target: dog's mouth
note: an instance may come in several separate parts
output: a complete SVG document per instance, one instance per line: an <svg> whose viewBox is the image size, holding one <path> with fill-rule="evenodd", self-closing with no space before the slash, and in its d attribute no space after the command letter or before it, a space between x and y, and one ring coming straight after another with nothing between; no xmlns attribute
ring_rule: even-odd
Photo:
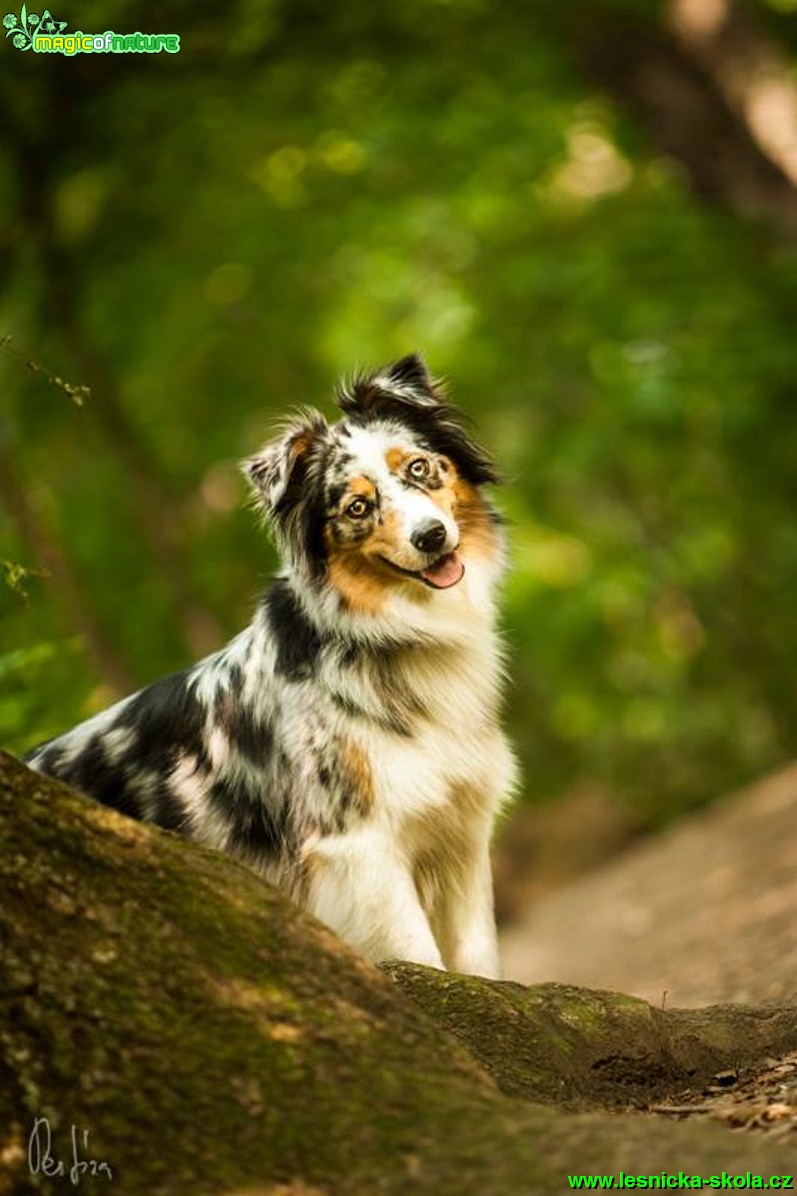
<svg viewBox="0 0 797 1196"><path fill-rule="evenodd" d="M419 571L413 571L402 568L383 556L379 558L394 570L403 575L421 581L429 587L437 589L446 589L452 587L460 582L465 572L465 566L458 552L454 550L439 557L436 561Z"/></svg>

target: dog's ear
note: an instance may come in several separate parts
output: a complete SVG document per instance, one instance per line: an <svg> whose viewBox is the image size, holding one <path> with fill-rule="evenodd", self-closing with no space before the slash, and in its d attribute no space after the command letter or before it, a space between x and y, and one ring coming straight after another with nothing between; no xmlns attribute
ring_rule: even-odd
<svg viewBox="0 0 797 1196"><path fill-rule="evenodd" d="M431 406L441 401L443 394L442 384L431 376L422 358L417 354L410 354L378 370L359 375L339 388L337 398L338 405L345 415L366 416L379 413L391 402L401 401L406 405Z"/></svg>
<svg viewBox="0 0 797 1196"><path fill-rule="evenodd" d="M433 399L437 398L437 390L439 386L432 377L420 354L414 353L400 359L380 371L378 377L383 378L390 384L395 387L409 388L417 393L419 397Z"/></svg>
<svg viewBox="0 0 797 1196"><path fill-rule="evenodd" d="M242 462L242 468L252 487L256 503L269 520L278 522L289 514L306 494L306 484L311 461L321 443L326 439L329 429L327 422L319 412L310 410L302 413L285 428L280 435L267 443L256 454Z"/></svg>
<svg viewBox="0 0 797 1196"><path fill-rule="evenodd" d="M414 430L433 450L451 458L462 476L475 485L499 482L499 477L491 458L470 435L467 418L446 400L443 383L431 376L422 358L415 353L369 374L360 376L338 390L338 405L346 415L360 422L379 418L394 419Z"/></svg>

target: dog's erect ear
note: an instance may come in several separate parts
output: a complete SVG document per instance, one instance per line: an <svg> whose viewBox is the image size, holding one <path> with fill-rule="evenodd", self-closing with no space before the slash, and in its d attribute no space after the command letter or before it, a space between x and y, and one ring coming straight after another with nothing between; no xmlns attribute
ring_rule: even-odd
<svg viewBox="0 0 797 1196"><path fill-rule="evenodd" d="M356 376L351 382L340 387L337 398L338 406L346 415L365 416L376 413L392 401L399 401L406 405L429 407L443 401L443 391L441 383L433 379L421 357L417 354L410 354L378 370Z"/></svg>
<svg viewBox="0 0 797 1196"><path fill-rule="evenodd" d="M383 379L394 386L405 387L417 392L420 396L436 398L435 384L421 356L417 354L410 354L379 371L376 381Z"/></svg>
<svg viewBox="0 0 797 1196"><path fill-rule="evenodd" d="M312 410L303 413L283 430L282 434L268 443L257 453L243 462L242 467L252 486L256 501L269 519L278 521L295 507L305 492L308 468L315 452L330 430L321 413Z"/></svg>
<svg viewBox="0 0 797 1196"><path fill-rule="evenodd" d="M421 357L413 353L380 370L359 377L339 389L337 402L343 413L356 422L368 422L375 419L395 420L412 429L435 451L451 458L462 476L475 485L499 482L499 478L492 460L470 435L467 418L446 400L443 383L431 376Z"/></svg>

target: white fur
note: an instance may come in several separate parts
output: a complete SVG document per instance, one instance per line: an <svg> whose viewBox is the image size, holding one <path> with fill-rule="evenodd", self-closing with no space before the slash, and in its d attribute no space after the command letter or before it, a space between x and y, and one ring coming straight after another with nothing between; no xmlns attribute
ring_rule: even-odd
<svg viewBox="0 0 797 1196"><path fill-rule="evenodd" d="M359 720L340 717L340 732L362 750L370 766L374 788L373 812L363 828L327 838L307 847L306 856L313 864L308 905L312 912L374 961L396 958L497 978L501 975L494 919L489 847L494 820L516 781L515 761L497 721L498 690L502 669L493 619L492 598L496 569L466 563L466 579L451 590L435 591L421 607L409 599L394 599L383 619L394 628L422 626L429 633L430 649L416 653L398 681L424 702L428 714L406 738L369 721L365 729ZM371 695L361 692L347 695L367 704ZM318 680L333 686L341 678L323 677Z"/></svg>
<svg viewBox="0 0 797 1196"><path fill-rule="evenodd" d="M125 698L111 707L93 716L79 725L71 732L66 749L65 757L68 762L76 759L84 750L90 741L98 735L104 735L123 711L129 700ZM115 751L120 755L122 751L118 737L113 744Z"/></svg>

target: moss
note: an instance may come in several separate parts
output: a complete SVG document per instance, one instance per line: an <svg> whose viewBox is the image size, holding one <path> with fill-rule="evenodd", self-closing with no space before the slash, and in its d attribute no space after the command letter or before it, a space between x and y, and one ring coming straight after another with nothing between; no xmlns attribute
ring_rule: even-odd
<svg viewBox="0 0 797 1196"><path fill-rule="evenodd" d="M588 1119L511 1100L496 1089L541 1100L570 1102L574 1085L600 1048L602 1018L618 1043L622 1032L657 1037L659 1021L625 1000L551 985L529 990L403 966L387 976L373 968L241 866L165 833L129 822L0 755L0 1125L0 1191L23 1192L29 1180L21 1148L35 1116L47 1116L65 1153L71 1124L89 1128L92 1153L115 1168L119 1192L152 1196L270 1190L292 1182L327 1192L535 1193L563 1189L566 1171L616 1168L619 1148L640 1170L670 1165L678 1157L702 1158L706 1166L787 1166L775 1151L745 1143L743 1151L713 1128ZM759 1019L759 1045L775 1030L775 1022ZM701 1028L683 1026L683 1041Z"/></svg>
<svg viewBox="0 0 797 1196"><path fill-rule="evenodd" d="M769 1055L793 1050L797 1044L797 1006L754 1009L728 1005L705 1010L658 1010L639 999L620 994L579 989L557 984L526 986L449 976L441 983L430 983L427 970L406 964L393 964L387 970L404 991L466 1046L508 1095L579 1109L641 1107L690 1087L700 1089L719 1071L749 1067Z"/></svg>

